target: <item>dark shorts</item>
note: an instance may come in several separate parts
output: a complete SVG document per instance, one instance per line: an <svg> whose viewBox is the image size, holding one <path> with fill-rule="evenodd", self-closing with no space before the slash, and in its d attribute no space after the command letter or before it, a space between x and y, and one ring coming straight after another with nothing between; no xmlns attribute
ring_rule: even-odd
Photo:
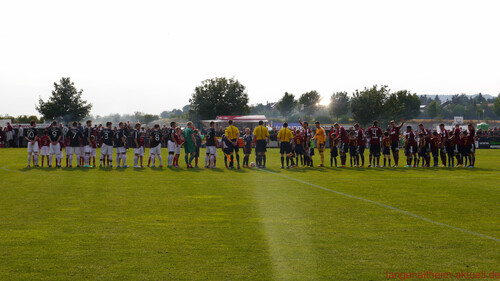
<svg viewBox="0 0 500 281"><path fill-rule="evenodd" d="M195 157L199 157L200 155L200 147L198 146L196 146L195 153Z"/></svg>
<svg viewBox="0 0 500 281"><path fill-rule="evenodd" d="M436 147L436 149L433 149L432 152L433 157L438 157L439 155L439 151Z"/></svg>
<svg viewBox="0 0 500 281"><path fill-rule="evenodd" d="M419 150L418 155L421 157L425 157L427 153L426 146L422 146L424 147L420 147Z"/></svg>
<svg viewBox="0 0 500 281"><path fill-rule="evenodd" d="M395 153L399 151L399 142L395 141L396 142L391 142L391 149L392 153Z"/></svg>
<svg viewBox="0 0 500 281"><path fill-rule="evenodd" d="M379 144L375 145L370 145L370 154L377 156L381 156L380 155L381 148Z"/></svg>
<svg viewBox="0 0 500 281"><path fill-rule="evenodd" d="M454 154L454 147L452 146L446 146L446 151L449 156L453 156Z"/></svg>
<svg viewBox="0 0 500 281"><path fill-rule="evenodd" d="M228 148L224 148L223 151L224 154L228 155L232 153L232 148L226 147Z"/></svg>
<svg viewBox="0 0 500 281"><path fill-rule="evenodd" d="M351 157L354 156L358 155L357 154L357 147L355 146L349 146L349 153Z"/></svg>
<svg viewBox="0 0 500 281"><path fill-rule="evenodd" d="M295 153L298 155L303 155L304 153L304 146L303 148L302 144L300 145L296 145L295 148Z"/></svg>
<svg viewBox="0 0 500 281"><path fill-rule="evenodd" d="M326 144L324 143L318 145L318 150L319 152L323 152L325 150Z"/></svg>
<svg viewBox="0 0 500 281"><path fill-rule="evenodd" d="M358 146L357 149L358 149L358 153L359 155L363 155L365 150L365 146L363 144L362 146Z"/></svg>
<svg viewBox="0 0 500 281"><path fill-rule="evenodd" d="M290 142L281 142L280 145L280 154L288 154L292 152L291 146Z"/></svg>
<svg viewBox="0 0 500 281"><path fill-rule="evenodd" d="M239 145L237 141L237 139L233 139L232 141L231 139L231 142L235 142L238 144L234 145L231 144L230 149L231 147L231 151L233 151L237 153L238 151L239 153Z"/></svg>
<svg viewBox="0 0 500 281"><path fill-rule="evenodd" d="M407 146L405 149L405 154L406 156L410 156L410 154L416 154L418 151L417 146L413 146L415 145L411 146Z"/></svg>
<svg viewBox="0 0 500 281"><path fill-rule="evenodd" d="M445 146L439 149L441 155L443 156L447 154L447 147Z"/></svg>
<svg viewBox="0 0 500 281"><path fill-rule="evenodd" d="M266 152L267 150L267 141L265 140L257 140L256 145L255 151L258 153L262 152Z"/></svg>
<svg viewBox="0 0 500 281"><path fill-rule="evenodd" d="M475 148L475 143L469 146L469 153L475 153L476 147Z"/></svg>
<svg viewBox="0 0 500 281"><path fill-rule="evenodd" d="M314 155L314 148L309 148L309 155L312 156Z"/></svg>
<svg viewBox="0 0 500 281"><path fill-rule="evenodd" d="M196 153L196 149L194 143L190 143L186 142L184 145L184 149L186 154Z"/></svg>
<svg viewBox="0 0 500 281"><path fill-rule="evenodd" d="M384 147L383 150L383 155L390 155L391 148L389 147Z"/></svg>
<svg viewBox="0 0 500 281"><path fill-rule="evenodd" d="M347 143L343 142L345 143L340 143L339 150L340 153L347 153L349 148L348 143Z"/></svg>
<svg viewBox="0 0 500 281"><path fill-rule="evenodd" d="M338 155L338 148L336 147L332 147L330 153L331 157L337 157Z"/></svg>
<svg viewBox="0 0 500 281"><path fill-rule="evenodd" d="M252 150L252 146L251 145L249 146L244 146L244 154L251 154Z"/></svg>
<svg viewBox="0 0 500 281"><path fill-rule="evenodd" d="M465 146L460 146L460 150L462 155L465 156L469 154L470 153L470 149L469 145Z"/></svg>

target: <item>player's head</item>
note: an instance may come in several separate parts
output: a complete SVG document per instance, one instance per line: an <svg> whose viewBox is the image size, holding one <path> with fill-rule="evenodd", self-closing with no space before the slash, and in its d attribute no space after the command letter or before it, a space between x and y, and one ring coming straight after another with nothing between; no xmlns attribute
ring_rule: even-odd
<svg viewBox="0 0 500 281"><path fill-rule="evenodd" d="M234 124L233 123L233 120L229 120L228 123L230 125Z"/></svg>
<svg viewBox="0 0 500 281"><path fill-rule="evenodd" d="M30 123L31 126L36 127L36 121L35 120L31 120Z"/></svg>
<svg viewBox="0 0 500 281"><path fill-rule="evenodd" d="M139 130L141 127L140 121L139 123L138 121L135 125L136 130Z"/></svg>
<svg viewBox="0 0 500 281"><path fill-rule="evenodd" d="M193 126L193 123L190 121L187 122L187 127L190 128L194 127Z"/></svg>
<svg viewBox="0 0 500 281"><path fill-rule="evenodd" d="M459 129L457 128L460 128L460 126L461 125L457 124L456 123L455 128Z"/></svg>
<svg viewBox="0 0 500 281"><path fill-rule="evenodd" d="M288 127L288 123L286 121L284 124L283 122L283 127L286 128Z"/></svg>
<svg viewBox="0 0 500 281"><path fill-rule="evenodd" d="M194 131L193 131L195 135L198 135L199 133L198 129L194 129Z"/></svg>
<svg viewBox="0 0 500 281"><path fill-rule="evenodd" d="M261 119L258 124L260 125L264 125L262 124L264 123Z"/></svg>
<svg viewBox="0 0 500 281"><path fill-rule="evenodd" d="M160 126L159 124L154 124L154 129L157 130L161 127Z"/></svg>
<svg viewBox="0 0 500 281"><path fill-rule="evenodd" d="M73 121L72 126L76 128L78 126L78 122L74 122Z"/></svg>
<svg viewBox="0 0 500 281"><path fill-rule="evenodd" d="M433 133L433 136L437 136L437 132L435 130Z"/></svg>
<svg viewBox="0 0 500 281"><path fill-rule="evenodd" d="M387 137L389 134L386 130L384 133L384 137L385 135Z"/></svg>
<svg viewBox="0 0 500 281"><path fill-rule="evenodd" d="M52 121L51 125L53 126L57 126L57 121L53 120L55 121Z"/></svg>
<svg viewBox="0 0 500 281"><path fill-rule="evenodd" d="M439 126L441 130L444 130L445 126L442 122Z"/></svg>
<svg viewBox="0 0 500 281"><path fill-rule="evenodd" d="M86 123L87 127L91 127L92 125L92 121L91 120L87 120Z"/></svg>
<svg viewBox="0 0 500 281"><path fill-rule="evenodd" d="M474 130L474 126L470 123L468 125L469 132L470 131Z"/></svg>
<svg viewBox="0 0 500 281"><path fill-rule="evenodd" d="M391 119L390 124L392 127L396 127L395 121L393 119L392 121Z"/></svg>
<svg viewBox="0 0 500 281"><path fill-rule="evenodd" d="M110 121L106 122L106 127L109 129L111 129L112 125L112 122L108 122Z"/></svg>
<svg viewBox="0 0 500 281"><path fill-rule="evenodd" d="M170 123L170 127L173 128L177 127L176 126L176 122L171 121L173 122Z"/></svg>
<svg viewBox="0 0 500 281"><path fill-rule="evenodd" d="M357 131L359 129L359 125L357 122L355 125L354 123L354 127Z"/></svg>
<svg viewBox="0 0 500 281"><path fill-rule="evenodd" d="M250 133L250 129L249 128L245 128L245 132L248 136Z"/></svg>
<svg viewBox="0 0 500 281"><path fill-rule="evenodd" d="M119 128L123 129L124 127L124 123L123 122L119 122Z"/></svg>
<svg viewBox="0 0 500 281"><path fill-rule="evenodd" d="M334 123L334 127L337 129L340 127L338 123L336 123L338 122Z"/></svg>
<svg viewBox="0 0 500 281"><path fill-rule="evenodd" d="M215 122L213 121L210 122L210 127L213 128L215 127Z"/></svg>
<svg viewBox="0 0 500 281"><path fill-rule="evenodd" d="M412 127L410 126L405 127L407 128L407 132L411 132L412 131Z"/></svg>
<svg viewBox="0 0 500 281"><path fill-rule="evenodd" d="M315 122L316 128L320 128L320 122L318 121Z"/></svg>
<svg viewBox="0 0 500 281"><path fill-rule="evenodd" d="M379 123L379 122L375 120L373 123L373 126L378 127Z"/></svg>
<svg viewBox="0 0 500 281"><path fill-rule="evenodd" d="M354 136L354 132L352 131L350 131L349 134L350 136Z"/></svg>

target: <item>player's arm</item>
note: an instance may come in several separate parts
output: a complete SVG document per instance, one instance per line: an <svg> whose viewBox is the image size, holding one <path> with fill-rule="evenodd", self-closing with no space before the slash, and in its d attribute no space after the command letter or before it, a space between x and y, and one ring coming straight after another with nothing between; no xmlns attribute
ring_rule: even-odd
<svg viewBox="0 0 500 281"><path fill-rule="evenodd" d="M403 127L404 123L404 118L402 118L401 121L401 123L399 127L397 128L401 129Z"/></svg>
<svg viewBox="0 0 500 281"><path fill-rule="evenodd" d="M303 126L303 122L302 124L300 117L299 120L298 120L301 126Z"/></svg>
<svg viewBox="0 0 500 281"><path fill-rule="evenodd" d="M195 138L194 134L191 134L191 138L194 143L195 147L197 147L196 139Z"/></svg>

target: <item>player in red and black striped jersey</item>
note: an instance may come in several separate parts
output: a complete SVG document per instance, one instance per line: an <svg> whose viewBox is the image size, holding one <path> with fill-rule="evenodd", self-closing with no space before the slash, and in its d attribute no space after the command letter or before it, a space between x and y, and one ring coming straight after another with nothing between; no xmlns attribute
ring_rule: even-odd
<svg viewBox="0 0 500 281"><path fill-rule="evenodd" d="M361 159L361 163L360 167L363 167L365 162L364 153L366 146L366 137L365 132L360 126L357 122L354 126L356 138L357 138L357 151L358 165L359 163L359 158Z"/></svg>
<svg viewBox="0 0 500 281"><path fill-rule="evenodd" d="M308 126L308 122L306 121L302 122L299 118L299 122L303 128L302 133L303 138L304 156L304 165L307 166L312 166L312 159L310 153L310 141L313 136L312 135L312 131Z"/></svg>
<svg viewBox="0 0 500 281"><path fill-rule="evenodd" d="M451 141L453 141L454 147L453 149L455 157L457 160L457 167L462 165L459 148L461 142L460 138L461 130L459 125L457 123L452 131L450 138Z"/></svg>
<svg viewBox="0 0 500 281"><path fill-rule="evenodd" d="M440 138L437 132L433 132L432 134L431 141L431 153L433 157L434 163L434 167L438 167L439 157Z"/></svg>
<svg viewBox="0 0 500 281"><path fill-rule="evenodd" d="M349 137L346 130L341 126L337 123L335 123L334 126L336 130L336 136L335 140L339 141L340 145L339 152L341 160L341 167L345 167L346 163L347 154L349 147Z"/></svg>
<svg viewBox="0 0 500 281"><path fill-rule="evenodd" d="M445 126L444 124L440 124L439 127L440 128L439 139L440 146L439 146L441 161L443 166L446 167L446 160L447 148L449 140L448 141L449 135L448 137L448 132L445 128Z"/></svg>
<svg viewBox="0 0 500 281"><path fill-rule="evenodd" d="M370 146L370 153L369 157L370 163L368 167L372 166L372 158L377 161L376 162L376 166L379 167L380 165L380 157L381 141L383 134L383 133L379 125L378 121L374 121L373 126L368 128L367 130L369 138ZM374 162L373 166L375 166Z"/></svg>
<svg viewBox="0 0 500 281"><path fill-rule="evenodd" d="M431 142L431 136L432 136L429 130L424 128L423 124L419 124L419 134L423 140L423 144L422 142L423 147L422 154L424 154L419 156L424 157L425 161L425 167L430 167L430 162Z"/></svg>
<svg viewBox="0 0 500 281"><path fill-rule="evenodd" d="M404 133L405 139L404 146L405 144L405 154L407 158L407 166L405 167L412 167L412 157L414 162L413 166L414 165L415 167L417 163L417 144L415 138L415 136L412 130L411 126L407 126L406 132Z"/></svg>
<svg viewBox="0 0 500 281"><path fill-rule="evenodd" d="M389 133L391 142L391 148L394 160L395 166L393 167L398 167L399 157L399 146L400 130L404 124L404 118L401 119L401 125L397 126L394 120L390 121L391 128Z"/></svg>

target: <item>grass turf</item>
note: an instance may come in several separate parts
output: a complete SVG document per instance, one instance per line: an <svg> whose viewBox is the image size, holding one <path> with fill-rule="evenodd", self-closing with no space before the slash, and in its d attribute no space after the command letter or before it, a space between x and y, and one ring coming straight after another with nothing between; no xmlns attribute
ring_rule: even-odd
<svg viewBox="0 0 500 281"><path fill-rule="evenodd" d="M386 280L386 272L441 271L500 271L500 240L500 150L480 150L477 154L476 169L424 168L299 168L280 171L278 150L271 149L268 154L267 170L248 169L236 170L223 170L223 157L218 158L218 169L147 169L26 168L26 149L0 149L0 280L77 280L86 279L119 280L207 280L268 279L287 280ZM415 217L359 198L368 199L421 216ZM424 220L420 217L473 232L469 233ZM320 188L325 188L358 197L350 197ZM495 239L478 236L473 233L486 235ZM128 153L129 166L133 156Z"/></svg>

